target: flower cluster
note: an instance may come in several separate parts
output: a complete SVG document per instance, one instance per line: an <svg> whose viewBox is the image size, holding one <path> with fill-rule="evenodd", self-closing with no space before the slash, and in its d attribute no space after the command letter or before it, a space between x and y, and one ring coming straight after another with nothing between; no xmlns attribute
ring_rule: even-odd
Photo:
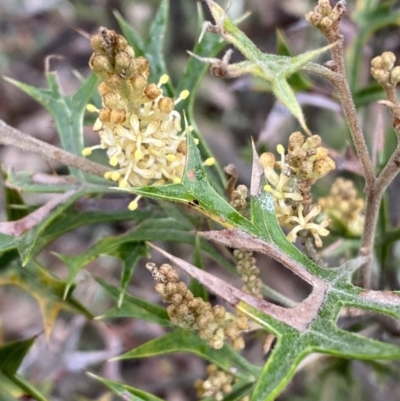
<svg viewBox="0 0 400 401"><path fill-rule="evenodd" d="M168 82L169 77L163 74L158 84L148 82L150 67L149 61L143 57L136 57L133 49L128 44L125 38L114 31L101 28L98 34L91 37L91 46L94 50L89 63L91 70L102 79L98 89L102 99L102 107L99 111L92 105L88 105L88 110L99 114L93 128L100 135L100 144L83 150L83 155L88 155L96 148L107 149L110 165L119 168L106 173L105 178L118 182L120 187L158 185L170 182L179 183L182 178L185 162L185 139L181 126L181 116L175 109L176 104L190 94L187 90L181 92L177 100L163 95L161 86Z"/></svg>
<svg viewBox="0 0 400 401"><path fill-rule="evenodd" d="M180 327L194 331L203 339L208 341L210 346L215 349L221 349L226 338L230 340L234 348L238 350L243 349L245 345L243 338L239 336L241 331L248 330L249 326L247 318L243 316L236 317L226 311L223 306L217 305L213 307L210 303L205 301L200 297L194 297L193 293L189 290L184 282L178 282L179 277L177 272L168 264L162 264L159 269L154 263L147 263L146 267L151 273L154 279L158 282L155 288L156 292L161 296L163 301L170 304L167 309L168 314L173 324Z"/></svg>
<svg viewBox="0 0 400 401"><path fill-rule="evenodd" d="M247 293L262 299L261 289L262 285L262 281L259 277L260 271L256 265L256 260L249 251L245 250L236 249L233 253L237 263L237 270L241 275L241 279L244 283L242 290Z"/></svg>
<svg viewBox="0 0 400 401"><path fill-rule="evenodd" d="M214 364L207 365L207 370L208 376L206 380L198 379L195 383L195 387L197 391L197 396L201 399L209 397L217 401L223 400L226 394L229 394L232 390L232 386L238 381L234 374L225 371L220 369ZM239 401L248 401L250 397L244 397Z"/></svg>
<svg viewBox="0 0 400 401"><path fill-rule="evenodd" d="M364 200L358 197L357 191L352 181L341 178L337 178L331 188L329 196L324 198L320 198L318 202L325 214L331 218L330 226L337 230L346 230L348 235L353 236L360 236L363 229L365 217L363 213L364 209Z"/></svg>
<svg viewBox="0 0 400 401"><path fill-rule="evenodd" d="M315 217L320 213L320 207L312 204L311 188L314 183L335 168L335 164L326 148L321 146L322 140L317 134L305 139L301 132L294 132L289 139L288 151L286 155L283 145L277 145L277 150L281 157L280 162L276 161L275 157L271 152L263 153L260 157L260 163L263 169L267 183L264 189L273 195L275 210L280 224L291 229L287 237L290 241L295 242L298 233L304 230L312 234L318 247L322 246L321 236L330 234L326 228L329 222L326 220L319 223L314 222ZM280 170L279 175L276 170Z"/></svg>
<svg viewBox="0 0 400 401"><path fill-rule="evenodd" d="M338 1L335 7L331 7L329 0L319 0L317 5L313 11L308 12L305 16L306 20L315 28L319 29L323 34L328 35L333 31L331 30L337 29L340 19L345 10L345 1Z"/></svg>
<svg viewBox="0 0 400 401"><path fill-rule="evenodd" d="M244 216L246 215L248 202L247 203L248 192L248 188L244 185L238 185L232 192L231 198L230 201L230 205L241 214Z"/></svg>
<svg viewBox="0 0 400 401"><path fill-rule="evenodd" d="M371 74L377 82L384 86L396 86L400 81L400 66L394 66L396 60L396 56L391 52L383 52L381 55L376 57L371 60Z"/></svg>

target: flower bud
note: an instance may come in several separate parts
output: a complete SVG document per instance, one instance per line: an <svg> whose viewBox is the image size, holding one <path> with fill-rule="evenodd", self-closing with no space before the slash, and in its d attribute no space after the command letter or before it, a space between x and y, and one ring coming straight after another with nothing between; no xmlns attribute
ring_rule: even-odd
<svg viewBox="0 0 400 401"><path fill-rule="evenodd" d="M166 97L163 97L159 100L157 105L161 112L165 113L169 113L174 109L175 105L175 103L173 99L165 96Z"/></svg>
<svg viewBox="0 0 400 401"><path fill-rule="evenodd" d="M113 69L107 57L104 55L93 53L89 61L89 65L93 72L101 77L107 76L111 74L113 71Z"/></svg>
<svg viewBox="0 0 400 401"><path fill-rule="evenodd" d="M132 60L130 56L126 52L122 51L122 52L117 53L115 57L115 62L114 69L115 73L119 75L124 76L126 71L130 65Z"/></svg>
<svg viewBox="0 0 400 401"><path fill-rule="evenodd" d="M136 60L136 73L138 74L142 74L146 79L149 77L150 73L150 65L147 59L143 57L138 57Z"/></svg>
<svg viewBox="0 0 400 401"><path fill-rule="evenodd" d="M393 68L390 74L390 81L392 85L397 85L400 81L400 66L397 66Z"/></svg>
<svg viewBox="0 0 400 401"><path fill-rule="evenodd" d="M396 56L391 52L383 52L381 56L381 60L382 68L383 68L388 71L392 69L396 60Z"/></svg>
<svg viewBox="0 0 400 401"><path fill-rule="evenodd" d="M97 34L90 37L90 45L94 52L100 54L105 54L104 47L103 49L104 42L103 38L101 35Z"/></svg>
<svg viewBox="0 0 400 401"><path fill-rule="evenodd" d="M134 53L133 49L129 46L127 40L121 35L117 35L115 46L116 52L118 53L122 51L125 51L131 53L133 52L133 54L128 54L132 57L134 57Z"/></svg>
<svg viewBox="0 0 400 401"><path fill-rule="evenodd" d="M126 119L126 114L125 110L121 109L119 110L112 110L111 113L110 118L110 122L114 124L122 124Z"/></svg>
<svg viewBox="0 0 400 401"><path fill-rule="evenodd" d="M103 98L104 103L106 107L108 107L112 109L116 109L120 108L121 102L120 96L115 93L111 92L108 92Z"/></svg>
<svg viewBox="0 0 400 401"><path fill-rule="evenodd" d="M101 97L102 97L111 90L108 86L103 80L98 86L98 91Z"/></svg>
<svg viewBox="0 0 400 401"><path fill-rule="evenodd" d="M135 91L141 91L145 88L147 84L147 80L143 74L137 74L133 75L130 81L132 86Z"/></svg>
<svg viewBox="0 0 400 401"><path fill-rule="evenodd" d="M152 83L153 84L149 84L144 90L144 94L149 100L153 100L160 96L162 92L161 90L156 84Z"/></svg>
<svg viewBox="0 0 400 401"><path fill-rule="evenodd" d="M110 122L111 120L111 109L106 107L103 107L99 112L99 119L104 123Z"/></svg>

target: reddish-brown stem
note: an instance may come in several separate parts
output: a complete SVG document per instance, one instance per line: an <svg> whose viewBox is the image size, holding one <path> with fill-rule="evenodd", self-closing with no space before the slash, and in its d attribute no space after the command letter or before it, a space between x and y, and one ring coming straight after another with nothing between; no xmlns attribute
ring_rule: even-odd
<svg viewBox="0 0 400 401"><path fill-rule="evenodd" d="M53 161L72 167L74 167L88 173L103 177L105 173L110 170L107 167L83 158L79 157L47 143L39 140L29 135L23 133L0 120L0 144L9 145L14 146L24 151L31 152Z"/></svg>

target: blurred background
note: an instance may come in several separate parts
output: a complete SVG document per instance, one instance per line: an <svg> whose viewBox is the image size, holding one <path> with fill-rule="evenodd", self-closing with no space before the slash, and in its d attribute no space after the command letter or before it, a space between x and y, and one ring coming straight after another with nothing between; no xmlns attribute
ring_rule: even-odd
<svg viewBox="0 0 400 401"><path fill-rule="evenodd" d="M83 373L86 369L146 390L170 401L196 400L193 384L196 379L205 377L205 362L192 355L177 354L164 357L106 363L108 359L165 333L165 329L153 324L126 318L100 322L63 312L56 321L49 342L45 340L40 312L35 301L26 293L14 287L0 287L0 331L3 342L39 334L39 338L24 362L21 372L55 401L84 400L112 401L113 396ZM1 0L0 5L0 74L37 87L46 87L45 68L56 73L65 94L74 94L80 84L79 77L89 75L88 61L92 53L87 38L81 33L95 34L101 25L120 32L115 16L117 11L145 37L159 0ZM278 143L286 145L288 136L299 127L296 121L273 97L264 84L248 77L231 80L221 80L207 74L200 87L195 107L196 121L222 166L234 163L239 173L239 183L249 184L251 169L250 138L254 138L259 149L274 151ZM325 357L311 360L278 399L288 400L397 400L400 389L393 374L384 374L364 363ZM251 14L240 27L265 52L277 53L277 33L279 29L295 55L325 45L326 41L319 33L311 29L302 16L317 3L310 0L232 0L229 12L237 16L251 10ZM325 143L344 164L351 159L351 155L343 156L350 142L340 107L328 83L312 77L306 77L310 85L307 90L298 92L298 99L304 108L308 124L313 132L321 135ZM0 118L18 130L58 146L56 130L48 112L26 94L4 80L0 80ZM197 38L196 14L197 0L171 0L170 19L165 51L168 73L173 81L177 82ZM61 279L67 276L67 268L51 251L76 256L106 236L122 234L131 227L130 222L82 227L64 236L39 255L39 260ZM100 257L80 273L74 295L97 316L107 311L113 304L93 279L92 273L118 286L120 262L110 257ZM303 300L311 289L263 255L258 257L264 282L295 301ZM369 83L369 60L384 49L400 54L399 27L386 27L363 47L362 62L359 76L360 86ZM63 167L10 147L0 147L0 157L3 168L65 174ZM153 290L154 283L142 264L138 267L130 288L131 294L159 303L159 297ZM391 128L387 113L373 104L360 111L369 144L383 113L383 132ZM262 364L266 358L261 351L262 333L249 334L245 355L254 363ZM364 181L345 168L320 181L315 190L315 197L327 194L335 174L354 179L360 190ZM351 16L358 2L348 1L348 13L341 26L347 43L351 43L358 34L357 27ZM189 255L193 252L188 246L175 244L168 249L177 256ZM108 203L84 203L77 207L122 207L115 199ZM93 143L99 141L89 122L84 131L87 141ZM398 225L400 214L396 202L392 201L391 218L394 226ZM210 263L206 269L230 280L228 274ZM0 218L5 219L4 196L0 193ZM33 205L44 200L30 195L25 201ZM334 264L342 261L333 254L326 252ZM393 133L389 132L387 142L394 143ZM232 61L241 60L237 50ZM393 200L397 193L392 185ZM400 7L397 0L392 7Z"/></svg>

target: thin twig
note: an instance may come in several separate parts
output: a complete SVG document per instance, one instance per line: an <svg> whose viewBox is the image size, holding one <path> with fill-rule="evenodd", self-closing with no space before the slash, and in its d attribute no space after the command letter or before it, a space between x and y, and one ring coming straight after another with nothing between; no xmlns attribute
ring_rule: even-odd
<svg viewBox="0 0 400 401"><path fill-rule="evenodd" d="M77 156L59 148L37 139L18 130L8 125L2 120L0 120L0 144L15 146L19 149L39 155L45 158L83 171L98 176L103 177L104 175L109 169L105 166Z"/></svg>

